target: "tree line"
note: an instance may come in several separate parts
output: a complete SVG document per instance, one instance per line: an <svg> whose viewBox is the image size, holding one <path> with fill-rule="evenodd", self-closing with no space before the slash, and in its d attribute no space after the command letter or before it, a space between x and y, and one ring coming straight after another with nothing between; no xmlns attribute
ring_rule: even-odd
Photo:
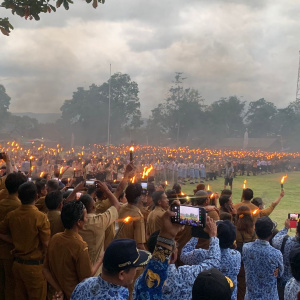
<svg viewBox="0 0 300 300"><path fill-rule="evenodd" d="M237 95L219 99L210 104L206 104L199 91L193 88L185 86L184 78L182 72L176 72L167 95L150 113L149 119L142 119L140 108L139 90L138 85L128 74L116 73L106 82L100 85L92 84L87 90L80 86L74 92L71 99L65 100L61 108L61 118L54 124L40 124L34 119L27 117L19 117L12 115L9 111L10 99L3 85L0 85L0 120L3 129L10 123L10 127L3 132L12 136L22 136L30 138L41 137L59 141L67 144L71 142L71 136L75 135L75 144L80 144L106 143L108 139L108 114L110 98L110 142L114 144L131 143L158 145L170 145L213 146L222 138L238 137L242 138L247 128L250 137L257 138L276 137L285 140L287 145L298 148L300 133L300 100L291 101L286 108L278 108L272 103L263 98L250 102L242 101Z"/></svg>

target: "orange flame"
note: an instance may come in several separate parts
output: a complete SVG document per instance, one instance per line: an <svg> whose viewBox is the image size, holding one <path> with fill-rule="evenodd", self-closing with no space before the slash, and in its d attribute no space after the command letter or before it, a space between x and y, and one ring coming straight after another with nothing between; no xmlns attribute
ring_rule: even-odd
<svg viewBox="0 0 300 300"><path fill-rule="evenodd" d="M130 179L131 183L135 183L136 177L135 175L134 177L133 177Z"/></svg>
<svg viewBox="0 0 300 300"><path fill-rule="evenodd" d="M165 181L165 185L167 186L168 185L168 181Z"/></svg>
<svg viewBox="0 0 300 300"><path fill-rule="evenodd" d="M182 192L180 194L181 196L185 196L186 194Z"/></svg>
<svg viewBox="0 0 300 300"><path fill-rule="evenodd" d="M252 213L254 215L256 215L258 213L259 209L255 209Z"/></svg>
<svg viewBox="0 0 300 300"><path fill-rule="evenodd" d="M134 151L134 147L132 145L129 150L132 152Z"/></svg>
<svg viewBox="0 0 300 300"><path fill-rule="evenodd" d="M247 180L244 180L243 189L246 189L246 186Z"/></svg>
<svg viewBox="0 0 300 300"><path fill-rule="evenodd" d="M33 158L33 156L30 156L30 160L34 159Z"/></svg>
<svg viewBox="0 0 300 300"><path fill-rule="evenodd" d="M211 200L214 196L214 193L213 192L210 196Z"/></svg>
<svg viewBox="0 0 300 300"><path fill-rule="evenodd" d="M208 183L208 185L207 190L210 191L210 187Z"/></svg>
<svg viewBox="0 0 300 300"><path fill-rule="evenodd" d="M151 171L153 168L152 164L148 169L145 165L142 177L143 180L147 175L148 177L148 175Z"/></svg>
<svg viewBox="0 0 300 300"><path fill-rule="evenodd" d="M64 167L61 167L59 173L62 174L63 168Z"/></svg>
<svg viewBox="0 0 300 300"><path fill-rule="evenodd" d="M40 174L40 177L43 177L44 173L43 170Z"/></svg>
<svg viewBox="0 0 300 300"><path fill-rule="evenodd" d="M287 179L287 175L286 175L282 177L281 180L281 184L283 184L285 179L286 177Z"/></svg>
<svg viewBox="0 0 300 300"><path fill-rule="evenodd" d="M126 217L123 221L124 223L128 223L131 219L131 217L130 216Z"/></svg>

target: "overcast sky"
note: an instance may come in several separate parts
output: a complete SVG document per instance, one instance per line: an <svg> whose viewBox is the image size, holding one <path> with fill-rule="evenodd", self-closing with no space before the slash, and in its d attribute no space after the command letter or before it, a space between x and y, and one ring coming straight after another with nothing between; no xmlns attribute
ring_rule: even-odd
<svg viewBox="0 0 300 300"><path fill-rule="evenodd" d="M10 112L58 112L65 99L71 99L73 92L80 86L87 87L93 83L100 84L109 79L109 64L112 63L112 73L117 72L127 73L139 84L142 115L147 118L153 108L165 98L176 71L184 72L185 86L198 89L208 105L221 97L233 95L240 96L242 100L253 101L263 97L268 101L272 101L280 108L295 100L298 73L300 42L300 8L299 1L291 0L247 0L241 1L219 0L108 0L96 9L82 0L76 0L68 12L62 7L55 13L41 15L41 21L28 21L11 15L10 11L0 8L0 16L9 16L15 28L9 37L0 35L0 84L4 85L11 98Z"/></svg>

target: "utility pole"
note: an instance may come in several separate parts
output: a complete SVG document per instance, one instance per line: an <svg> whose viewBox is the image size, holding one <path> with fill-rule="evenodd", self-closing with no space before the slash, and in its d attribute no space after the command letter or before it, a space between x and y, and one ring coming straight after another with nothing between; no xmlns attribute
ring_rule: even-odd
<svg viewBox="0 0 300 300"><path fill-rule="evenodd" d="M110 66L110 72L109 85L108 102L108 125L107 142L107 158L108 156L110 144L110 121L111 109L110 105L111 107L111 98L110 100L111 96L111 63Z"/></svg>
<svg viewBox="0 0 300 300"><path fill-rule="evenodd" d="M299 63L298 72L297 85L296 96L296 100L300 100L300 50L299 52Z"/></svg>

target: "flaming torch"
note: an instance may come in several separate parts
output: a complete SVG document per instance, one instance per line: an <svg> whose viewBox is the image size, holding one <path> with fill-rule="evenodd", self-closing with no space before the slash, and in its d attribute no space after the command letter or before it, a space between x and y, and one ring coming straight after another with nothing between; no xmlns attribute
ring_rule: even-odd
<svg viewBox="0 0 300 300"><path fill-rule="evenodd" d="M30 159L30 173L29 171L31 177L32 169L32 162L33 156L30 156L29 161Z"/></svg>
<svg viewBox="0 0 300 300"><path fill-rule="evenodd" d="M132 218L129 216L123 219L124 220L119 220L123 222L122 223L117 232L115 235L114 240L118 239L119 236L125 225L125 224L129 223L129 222Z"/></svg>
<svg viewBox="0 0 300 300"><path fill-rule="evenodd" d="M207 191L210 191L210 185L208 183Z"/></svg>
<svg viewBox="0 0 300 300"><path fill-rule="evenodd" d="M287 179L287 175L286 175L282 177L281 180L281 190L283 190L283 184L286 177Z"/></svg>
<svg viewBox="0 0 300 300"><path fill-rule="evenodd" d="M247 180L244 180L243 185L243 189L246 189Z"/></svg>
<svg viewBox="0 0 300 300"><path fill-rule="evenodd" d="M133 155L134 147L132 147L134 146L130 147L130 162L133 161Z"/></svg>

